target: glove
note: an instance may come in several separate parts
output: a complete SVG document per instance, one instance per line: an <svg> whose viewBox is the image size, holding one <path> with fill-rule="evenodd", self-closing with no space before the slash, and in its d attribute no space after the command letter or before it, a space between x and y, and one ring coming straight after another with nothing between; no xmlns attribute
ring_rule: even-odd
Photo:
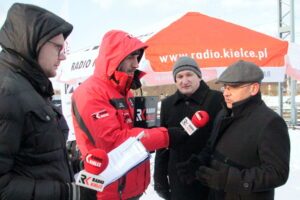
<svg viewBox="0 0 300 200"><path fill-rule="evenodd" d="M169 142L169 147L171 148L175 148L177 147L185 141L189 136L183 129L176 127L170 127L172 128L168 128Z"/></svg>
<svg viewBox="0 0 300 200"><path fill-rule="evenodd" d="M171 194L169 189L168 187L170 186L165 187L157 183L154 184L154 189L160 197L166 200L170 200L171 198L170 199L171 195L169 194Z"/></svg>
<svg viewBox="0 0 300 200"><path fill-rule="evenodd" d="M196 179L200 181L202 184L207 186L213 189L218 190L224 190L227 179L229 169L229 165L227 165L221 162L214 160L213 160L211 164L211 168L210 168L203 166L202 165L196 173Z"/></svg>
<svg viewBox="0 0 300 200"><path fill-rule="evenodd" d="M96 193L97 195L97 191L82 187L75 185L75 183L64 183L62 184L61 185L61 196L60 200L97 200Z"/></svg>
<svg viewBox="0 0 300 200"><path fill-rule="evenodd" d="M205 165L208 163L209 159L210 158L208 153L204 152L202 152L198 155L192 154L192 155L187 161L180 163L179 162L176 166L177 170L177 173L181 182L188 184L190 184L195 180L196 176L196 172L201 165Z"/></svg>

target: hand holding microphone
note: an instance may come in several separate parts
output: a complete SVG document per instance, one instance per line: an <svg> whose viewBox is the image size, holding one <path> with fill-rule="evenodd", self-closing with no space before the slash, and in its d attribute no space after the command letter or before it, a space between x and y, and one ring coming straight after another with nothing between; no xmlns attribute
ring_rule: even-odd
<svg viewBox="0 0 300 200"><path fill-rule="evenodd" d="M185 117L180 123L181 125L188 134L191 135L199 128L203 127L207 124L209 120L209 116L207 112L202 110L199 111L197 111L193 116L191 121L188 117Z"/></svg>
<svg viewBox="0 0 300 200"><path fill-rule="evenodd" d="M168 128L169 140L169 147L174 148L176 147L185 141L188 136L188 135L192 135L197 129L203 127L207 124L209 120L209 116L207 112L205 111L199 110L201 111L197 111L193 116L191 121L188 117L185 117L180 123L182 127L183 128L176 127L172 127Z"/></svg>
<svg viewBox="0 0 300 200"><path fill-rule="evenodd" d="M105 180L98 174L102 173L105 170L108 165L109 159L107 154L104 150L98 149L92 149L87 155L85 158L84 163L84 170L80 171L78 176L76 180L76 184L80 186L84 187L101 192L104 188L104 184Z"/></svg>

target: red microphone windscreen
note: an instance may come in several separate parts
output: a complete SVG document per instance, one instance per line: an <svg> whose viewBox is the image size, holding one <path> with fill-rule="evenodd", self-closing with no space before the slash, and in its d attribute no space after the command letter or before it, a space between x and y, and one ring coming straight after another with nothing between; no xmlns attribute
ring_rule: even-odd
<svg viewBox="0 0 300 200"><path fill-rule="evenodd" d="M193 116L192 119L192 123L198 128L200 128L204 126L208 123L209 119L209 114L205 111L199 110L201 111L197 111Z"/></svg>
<svg viewBox="0 0 300 200"><path fill-rule="evenodd" d="M109 160L107 153L103 150L99 149L93 149L91 150L90 150L86 157L84 161L84 167L86 171L92 174L98 175L99 174L105 170L108 164Z"/></svg>

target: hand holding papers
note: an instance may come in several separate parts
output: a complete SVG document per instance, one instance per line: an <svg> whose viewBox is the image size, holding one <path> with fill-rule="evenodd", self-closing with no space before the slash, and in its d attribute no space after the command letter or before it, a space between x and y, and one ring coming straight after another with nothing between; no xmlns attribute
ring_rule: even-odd
<svg viewBox="0 0 300 200"><path fill-rule="evenodd" d="M113 150L109 153L108 154L109 160L109 164L106 170L104 170L101 174L101 175L106 181L105 186L106 186L123 176L125 174L139 165L150 158L150 153L145 149L144 145L140 142L140 138L142 138L145 132L141 132L137 137L131 137L129 138L119 146Z"/></svg>
<svg viewBox="0 0 300 200"><path fill-rule="evenodd" d="M95 179L95 181L101 183L102 187L99 187L99 184L95 187L92 188L91 185L87 185L82 179L82 175L86 175L81 172L85 170L83 170L80 172L78 177L75 184L85 187L99 191L102 191L105 187L121 177L131 170L150 158L150 154L145 148L143 144L142 144L139 139L144 136L144 132L142 132L136 137L131 137L129 138L115 149L108 153L108 160L109 160L107 168L101 173L95 177L88 176L92 178L88 179L92 181L94 177Z"/></svg>

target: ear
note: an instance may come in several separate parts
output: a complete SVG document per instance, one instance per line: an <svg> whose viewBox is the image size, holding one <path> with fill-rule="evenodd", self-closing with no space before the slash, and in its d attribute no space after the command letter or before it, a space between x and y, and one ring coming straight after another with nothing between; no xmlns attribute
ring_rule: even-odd
<svg viewBox="0 0 300 200"><path fill-rule="evenodd" d="M253 83L251 86L251 96L255 96L260 90L260 84L258 83Z"/></svg>

